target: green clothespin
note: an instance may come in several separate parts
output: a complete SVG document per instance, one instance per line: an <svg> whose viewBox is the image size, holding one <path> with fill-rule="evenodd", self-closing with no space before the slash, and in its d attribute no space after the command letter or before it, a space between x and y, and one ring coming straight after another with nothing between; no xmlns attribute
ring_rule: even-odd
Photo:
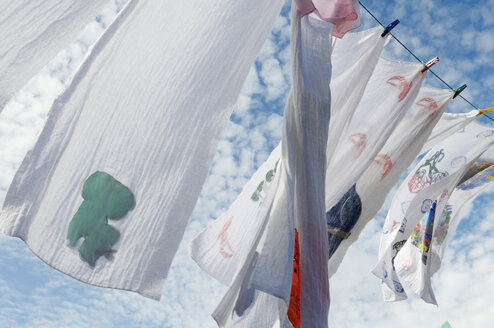
<svg viewBox="0 0 494 328"><path fill-rule="evenodd" d="M452 328L448 321L446 321L442 326L441 328Z"/></svg>
<svg viewBox="0 0 494 328"><path fill-rule="evenodd" d="M465 84L461 86L456 90L454 95L453 98L454 99L468 86Z"/></svg>

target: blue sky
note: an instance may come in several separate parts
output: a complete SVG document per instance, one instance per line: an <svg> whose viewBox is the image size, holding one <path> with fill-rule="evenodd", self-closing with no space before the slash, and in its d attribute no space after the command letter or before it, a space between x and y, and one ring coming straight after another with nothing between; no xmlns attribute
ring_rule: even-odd
<svg viewBox="0 0 494 328"><path fill-rule="evenodd" d="M172 266L161 302L152 301L132 293L89 286L62 274L43 263L18 239L0 236L0 327L216 327L210 315L227 289L199 270L188 254L187 245L195 235L228 207L255 170L265 159L281 138L281 125L284 102L290 86L289 43L288 1L250 72L229 124L224 133L209 175ZM439 307L426 304L409 291L410 300L397 303L384 303L381 296L380 283L370 272L376 260L381 227L390 201L389 197L379 215L367 226L358 242L351 247L339 271L330 281L331 291L330 327L440 327L446 319L455 327L488 327L494 319L494 215L489 209L494 203L491 189L476 200L451 243L440 271L432 280ZM424 61L439 55L441 61L432 69L455 88L466 82L468 88L461 94L481 108L494 106L492 90L494 82L494 1L441 1L435 0L397 1L362 0L384 24L399 18L401 22L393 32ZM89 24L76 41L67 47L19 92L0 115L0 204L18 166L28 150L34 145L52 101L68 82L89 48L127 0L111 0L94 21ZM415 60L399 45L392 40L383 54L388 58L409 61ZM451 112L468 112L472 107L457 97L447 110ZM362 9L363 28L373 27L377 23ZM438 87L446 87L429 74L426 84ZM481 119L487 125L489 120Z"/></svg>

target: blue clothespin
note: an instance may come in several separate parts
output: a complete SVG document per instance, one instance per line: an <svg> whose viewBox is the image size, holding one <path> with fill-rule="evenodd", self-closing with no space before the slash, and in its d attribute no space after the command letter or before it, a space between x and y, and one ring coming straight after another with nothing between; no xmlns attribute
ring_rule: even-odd
<svg viewBox="0 0 494 328"><path fill-rule="evenodd" d="M400 21L398 19L394 21L387 26L386 27L384 31L381 35L381 37L385 37L395 26L399 24Z"/></svg>
<svg viewBox="0 0 494 328"><path fill-rule="evenodd" d="M454 99L468 86L465 84L461 86L456 90L454 95L453 98Z"/></svg>

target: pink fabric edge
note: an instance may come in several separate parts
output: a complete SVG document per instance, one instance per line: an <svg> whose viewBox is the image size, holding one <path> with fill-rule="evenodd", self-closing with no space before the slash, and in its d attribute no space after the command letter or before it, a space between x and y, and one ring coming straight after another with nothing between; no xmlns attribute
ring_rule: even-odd
<svg viewBox="0 0 494 328"><path fill-rule="evenodd" d="M348 32L361 26L360 13L360 6L357 0L294 0L295 3L302 16L309 14L315 11L318 16L323 20L334 24L334 27L331 34L336 37L341 38Z"/></svg>

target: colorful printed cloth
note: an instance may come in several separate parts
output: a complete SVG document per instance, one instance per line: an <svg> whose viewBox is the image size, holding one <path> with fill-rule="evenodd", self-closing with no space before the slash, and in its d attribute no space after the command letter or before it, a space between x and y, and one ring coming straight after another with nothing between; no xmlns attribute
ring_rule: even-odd
<svg viewBox="0 0 494 328"><path fill-rule="evenodd" d="M430 285L431 266L430 251L431 242L427 225L420 220L428 214L432 203L437 202L436 213L442 213L446 209L445 217L434 217L433 231L437 232L437 227L443 219L447 219L447 213L450 208L446 207L447 201L455 188L478 158L494 144L494 129L477 124L471 124L432 148L401 185L393 200L386 219L382 234L378 261L372 272L383 281L383 292L385 301L393 301L402 300L407 298L399 277L403 278L426 302L437 304Z"/></svg>

